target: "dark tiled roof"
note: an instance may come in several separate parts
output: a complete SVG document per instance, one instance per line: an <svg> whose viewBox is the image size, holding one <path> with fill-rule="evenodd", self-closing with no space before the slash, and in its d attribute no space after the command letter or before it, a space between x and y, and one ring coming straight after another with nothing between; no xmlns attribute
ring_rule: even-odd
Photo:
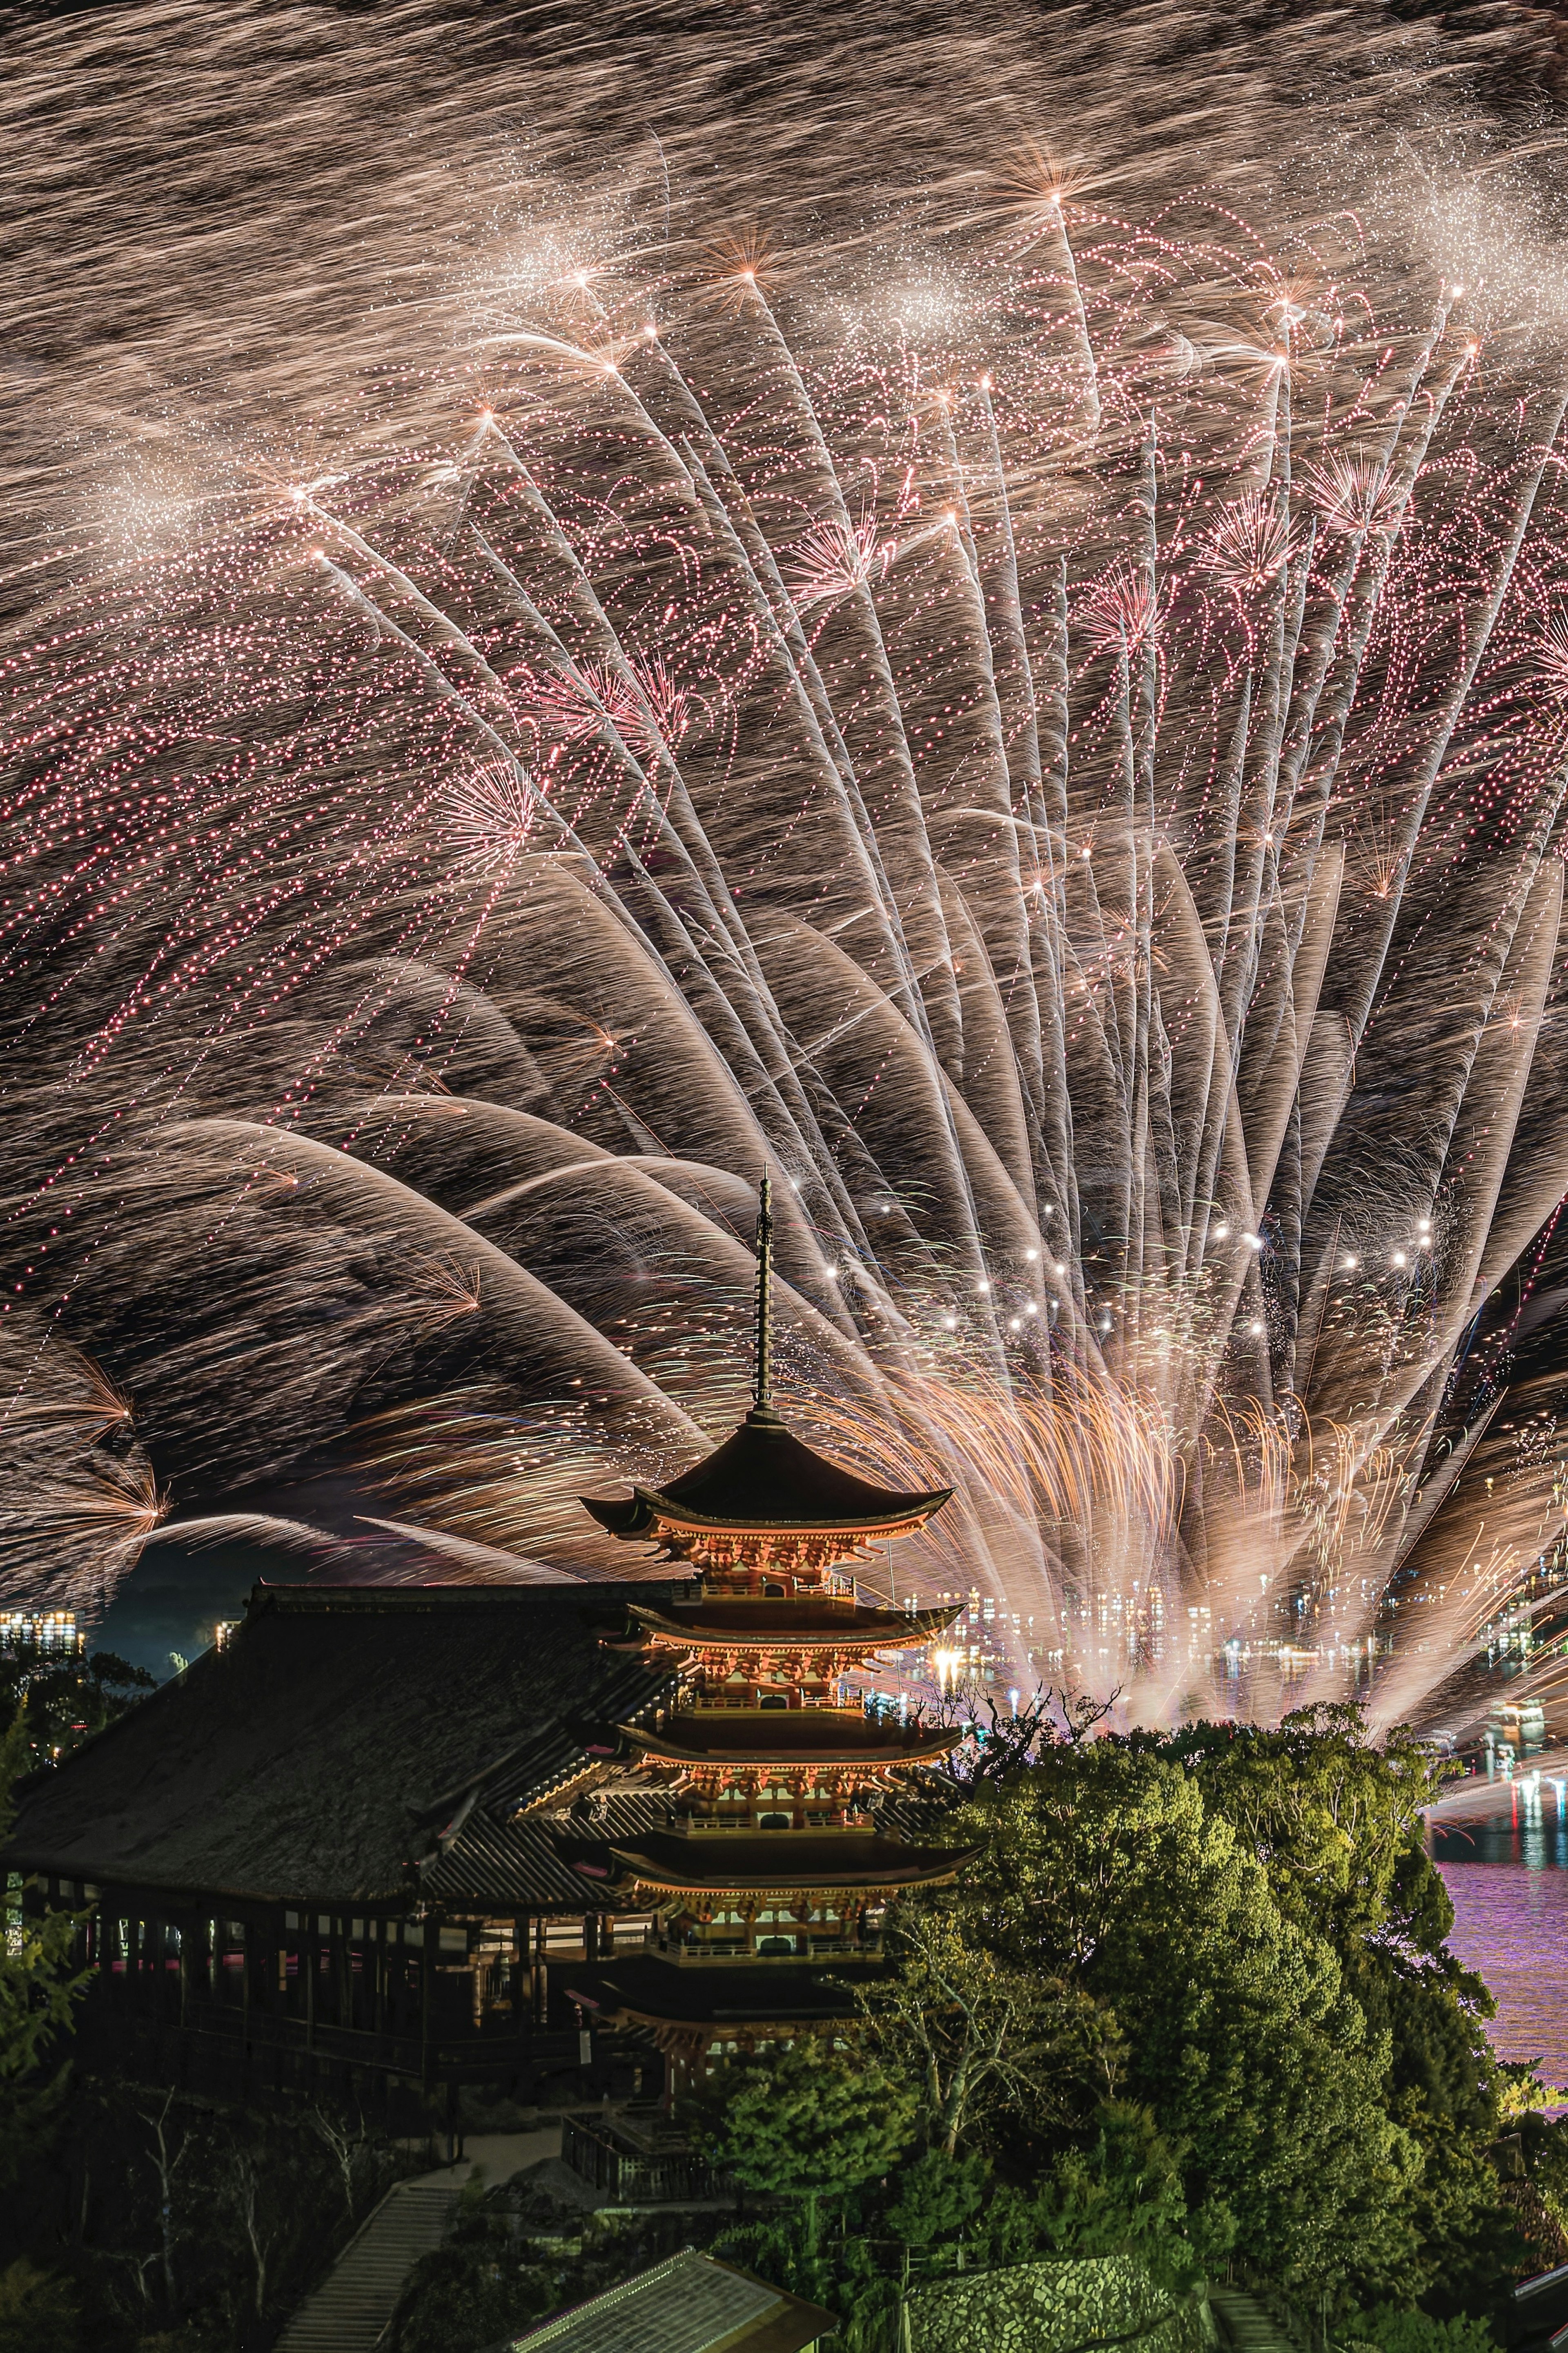
<svg viewBox="0 0 1568 2353"><path fill-rule="evenodd" d="M626 1538L647 1535L662 1504L672 1507L676 1516L706 1525L786 1529L850 1530L929 1515L947 1502L952 1490L887 1491L813 1451L769 1408L755 1408L729 1439L691 1468L654 1491L637 1487L629 1499L584 1500L585 1507L610 1533Z"/></svg>
<svg viewBox="0 0 1568 2353"><path fill-rule="evenodd" d="M428 1879L461 1856L468 1825L476 1878L494 1862L483 1809L496 1792L507 1811L567 1783L591 1763L586 1746L667 1694L672 1681L631 1652L605 1651L602 1637L625 1631L629 1606L667 1599L668 1581L593 1586L258 1588L238 1632L23 1793L5 1855L13 1866L76 1880L194 1894L335 1904L395 1902L424 1891L409 1865L424 1862ZM542 1824L513 1846L519 1890L582 1908L582 1883L550 1857Z"/></svg>
<svg viewBox="0 0 1568 2353"><path fill-rule="evenodd" d="M574 1856L592 1854L591 1841L639 1839L668 1828L670 1800L665 1791L618 1791L599 1803L593 1794L573 1805L563 1815L549 1810L518 1816L513 1803L488 1795L469 1811L437 1862L422 1876L423 1892L457 1908L466 1902L494 1905L500 1909L582 1911L606 1902L605 1873L585 1873L575 1869Z"/></svg>
<svg viewBox="0 0 1568 2353"><path fill-rule="evenodd" d="M623 2283L490 2353L796 2353L837 2327L833 2315L689 2248L645 2274Z"/></svg>

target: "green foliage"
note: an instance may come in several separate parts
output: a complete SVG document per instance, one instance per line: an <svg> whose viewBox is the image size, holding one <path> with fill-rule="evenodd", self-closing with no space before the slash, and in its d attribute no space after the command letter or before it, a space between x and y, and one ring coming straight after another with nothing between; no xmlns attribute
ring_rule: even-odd
<svg viewBox="0 0 1568 2353"><path fill-rule="evenodd" d="M1352 2316L1344 2334L1350 2340L1378 2348L1378 2353L1497 2353L1497 2340L1486 2321L1464 2316L1446 2320L1433 2319L1421 2310L1383 2306Z"/></svg>
<svg viewBox="0 0 1568 2353"><path fill-rule="evenodd" d="M1300 1710L1276 1727L1196 1725L1152 1746L1184 1762L1211 1812L1223 1814L1265 1872L1276 1909L1330 1947L1339 1963L1342 1988L1364 2018L1369 2045L1386 2053L1381 2096L1416 2158L1405 2198L1416 2244L1413 2263L1382 2281L1363 2275L1363 2293L1398 2288L1412 2297L1431 2289L1478 2309L1493 2304L1523 2259L1523 2249L1485 2152L1504 2117L1524 2105L1518 2073L1494 2060L1484 2030L1494 2006L1485 1986L1447 1950L1453 1907L1426 1848L1422 1810L1444 1772L1402 1732L1374 1748L1354 1706Z"/></svg>
<svg viewBox="0 0 1568 2353"><path fill-rule="evenodd" d="M718 2069L689 2116L693 2142L709 2161L751 2189L808 2199L837 2196L884 2173L914 2137L915 2090L858 2049L837 2049L809 2034L787 2042L771 2052Z"/></svg>
<svg viewBox="0 0 1568 2353"><path fill-rule="evenodd" d="M477 2189L465 2194L458 2218L446 2243L419 2260L405 2286L388 2336L389 2353L447 2353L506 2341L565 2302L552 2271L544 2265L537 2247L512 2233L506 2214L482 2200Z"/></svg>
<svg viewBox="0 0 1568 2353"><path fill-rule="evenodd" d="M15 2179L24 2166L37 2159L40 2137L63 2093L63 2072L45 2075L55 2042L70 2026L72 2004L87 1986L87 1973L71 1971L71 1950L78 1925L76 1915L60 1910L39 1917L26 1913L8 1892L0 1900L0 2185ZM0 1741L0 1843L15 1818L9 1793L30 1757L26 1726L19 1718Z"/></svg>
<svg viewBox="0 0 1568 2353"><path fill-rule="evenodd" d="M986 2159L975 2154L956 2159L939 2150L927 2150L914 2158L896 2175L894 2195L884 2214L886 2229L897 2240L913 2249L927 2249L947 2241L962 2239L983 2205L991 2168Z"/></svg>
<svg viewBox="0 0 1568 2353"><path fill-rule="evenodd" d="M100 1651L88 1659L61 1660L54 1653L24 1650L0 1657L0 1713L19 1716L26 1728L26 1761L30 1767L56 1763L123 1715L157 1686L153 1675L110 1652Z"/></svg>
<svg viewBox="0 0 1568 2353"><path fill-rule="evenodd" d="M1353 2278L1384 2293L1405 2284L1416 2252L1407 2198L1420 2155L1385 2103L1388 2052L1349 1993L1332 1945L1274 1901L1267 1873L1223 1815L1208 1811L1198 1776L1146 1743L1109 1740L1047 1751L1036 1766L977 1794L959 1815L954 1835L984 1839L984 1852L951 1907L965 1936L1011 1963L1071 1987L1113 2017L1126 2051L1103 2089L1146 2106L1167 2140L1184 2148L1190 2202L1213 2216L1218 2233L1290 2285L1315 2291Z"/></svg>
<svg viewBox="0 0 1568 2353"><path fill-rule="evenodd" d="M1062 1740L1005 1760L956 1791L942 1835L976 1853L953 1888L905 1905L889 1942L893 1968L864 1999L858 2055L839 2053L828 2072L875 2066L877 2084L835 2084L831 2116L795 2092L828 2063L799 2044L715 2079L708 2152L750 2185L791 2201L752 2221L737 2253L843 2315L873 2344L888 2324L889 2286L963 2266L1123 2253L1176 2295L1236 2256L1305 2308L1488 2311L1528 2259L1487 2151L1515 2096L1485 2041L1488 1995L1447 1950L1452 1910L1425 1849L1420 1809L1434 1786L1426 1757L1401 1736L1374 1749L1354 1709L1314 1709L1269 1730L1198 1725L1172 1736ZM1561 2161L1539 2118L1526 2116L1542 2153L1534 2169L1550 2206ZM903 2116L881 2150L864 2145L870 2115L894 2120L885 2080L903 2087ZM813 2187L831 2190L832 2231L820 2230Z"/></svg>
<svg viewBox="0 0 1568 2353"><path fill-rule="evenodd" d="M1013 1952L999 1952L971 1934L962 1912L914 1909L895 1924L889 1944L895 1969L861 1997L868 2042L908 2084L918 2087L921 2135L952 2157L973 2116L1001 2105L1037 2118L1063 2116L1087 2086L1110 2087L1123 2054L1112 2019L1084 1991Z"/></svg>
<svg viewBox="0 0 1568 2353"><path fill-rule="evenodd" d="M0 2353L76 2353L79 2343L78 2300L68 2283L45 2273L24 2257L0 2272Z"/></svg>
<svg viewBox="0 0 1568 2353"><path fill-rule="evenodd" d="M1136 2255L1158 2284L1186 2294L1228 2253L1234 2226L1223 2207L1190 2216L1184 2176L1184 2150L1167 2142L1149 2109L1127 2102L1110 2102L1100 2112L1095 2140L1088 2150L1068 2149L1059 2158L1036 2200L1039 2239L1057 2254L1082 2258L1114 2255Z"/></svg>

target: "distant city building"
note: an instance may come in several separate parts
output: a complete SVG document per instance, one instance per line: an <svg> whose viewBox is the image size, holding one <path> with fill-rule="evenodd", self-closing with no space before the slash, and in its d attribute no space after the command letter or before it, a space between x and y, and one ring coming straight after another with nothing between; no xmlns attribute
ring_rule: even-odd
<svg viewBox="0 0 1568 2353"><path fill-rule="evenodd" d="M0 1615L0 1654L38 1653L62 1659L77 1658L86 1650L86 1634L79 1630L73 1610L32 1611L12 1610Z"/></svg>

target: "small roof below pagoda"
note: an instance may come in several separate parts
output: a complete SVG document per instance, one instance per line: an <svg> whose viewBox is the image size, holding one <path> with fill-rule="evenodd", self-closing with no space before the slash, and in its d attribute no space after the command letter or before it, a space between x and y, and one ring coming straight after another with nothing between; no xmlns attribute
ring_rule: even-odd
<svg viewBox="0 0 1568 2353"><path fill-rule="evenodd" d="M637 1486L628 1499L582 1499L586 1509L611 1535L628 1539L649 1536L660 1520L692 1528L868 1535L922 1522L949 1500L952 1490L905 1491L885 1489L821 1455L797 1437L770 1406L759 1404L731 1436L695 1465L657 1490Z"/></svg>

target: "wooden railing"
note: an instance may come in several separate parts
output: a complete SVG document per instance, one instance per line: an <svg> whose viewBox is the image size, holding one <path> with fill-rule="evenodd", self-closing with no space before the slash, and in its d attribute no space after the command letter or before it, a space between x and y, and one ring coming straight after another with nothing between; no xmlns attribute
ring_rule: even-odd
<svg viewBox="0 0 1568 2353"><path fill-rule="evenodd" d="M307 2050L323 2058L385 2069L416 2077L424 2071L446 2078L469 2071L487 2075L507 2062L568 2063L579 2058L579 2032L524 2028L509 2033L435 2034L426 2044L417 2034L353 2029L254 2008L247 2012L229 2004L193 2002L188 2004L182 2030L258 2049Z"/></svg>
<svg viewBox="0 0 1568 2353"><path fill-rule="evenodd" d="M563 2120L562 2158L578 2177L612 2202L631 2205L700 2201L722 2199L733 2186L698 2160L688 2149L638 2147L606 2118L596 2117L591 2122L569 2113Z"/></svg>

